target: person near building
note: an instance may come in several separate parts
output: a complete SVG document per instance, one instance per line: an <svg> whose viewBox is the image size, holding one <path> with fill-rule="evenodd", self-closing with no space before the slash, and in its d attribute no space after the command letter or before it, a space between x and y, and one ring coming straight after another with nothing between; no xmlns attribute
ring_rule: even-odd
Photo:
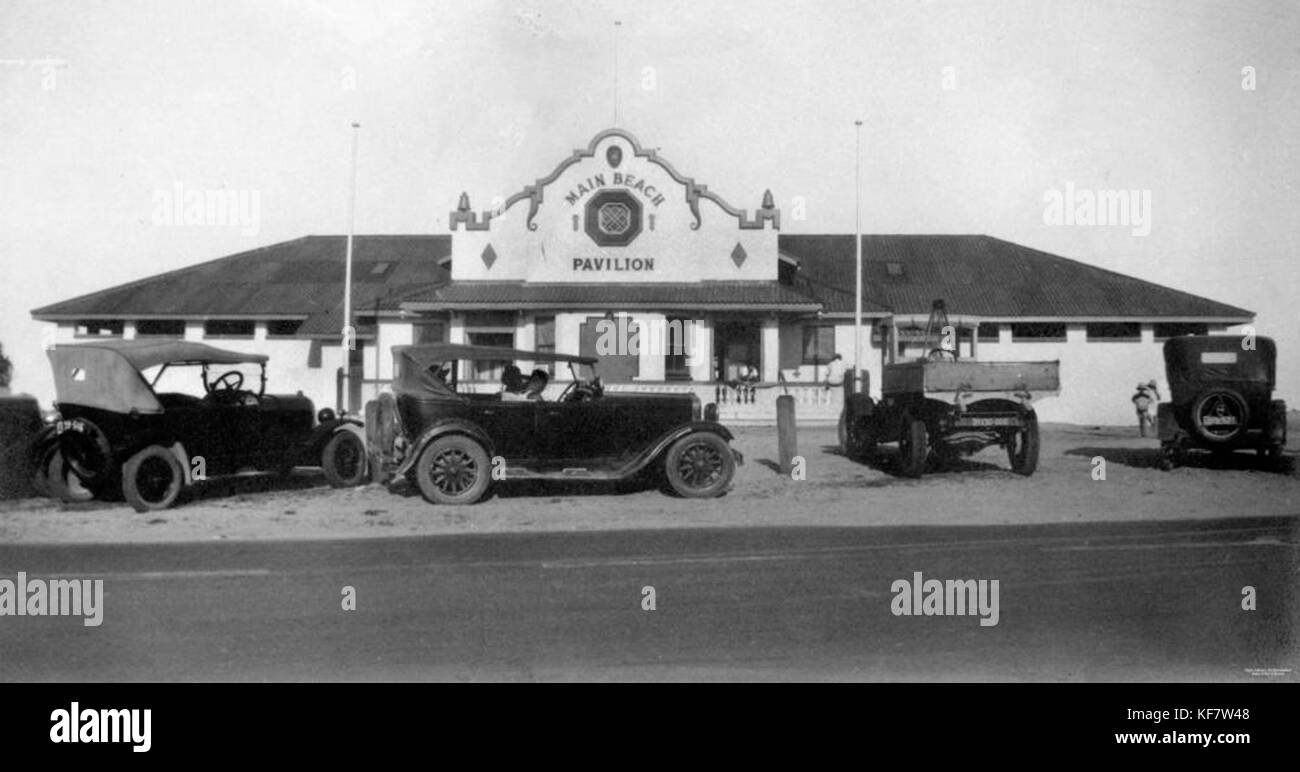
<svg viewBox="0 0 1300 772"><path fill-rule="evenodd" d="M827 374L823 385L827 389L834 387L842 387L846 371L846 367L841 354L835 354L827 366Z"/></svg>
<svg viewBox="0 0 1300 772"><path fill-rule="evenodd" d="M1148 427L1154 427L1154 417L1153 410L1160 397L1155 380L1144 383L1139 383L1131 400L1134 404L1137 415L1140 437L1146 437Z"/></svg>

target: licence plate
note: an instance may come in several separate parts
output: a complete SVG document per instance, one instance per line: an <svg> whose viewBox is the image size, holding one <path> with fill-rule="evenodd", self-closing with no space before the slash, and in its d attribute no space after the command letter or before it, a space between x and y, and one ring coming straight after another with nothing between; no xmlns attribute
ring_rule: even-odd
<svg viewBox="0 0 1300 772"><path fill-rule="evenodd" d="M1012 416L1000 416L998 417L967 417L960 419L958 423L962 426L979 427L994 427L1019 426L1019 418Z"/></svg>

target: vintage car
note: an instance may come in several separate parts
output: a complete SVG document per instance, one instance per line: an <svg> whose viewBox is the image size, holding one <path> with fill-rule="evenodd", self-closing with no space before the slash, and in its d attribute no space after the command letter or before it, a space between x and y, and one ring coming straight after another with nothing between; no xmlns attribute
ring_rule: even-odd
<svg viewBox="0 0 1300 772"><path fill-rule="evenodd" d="M728 444L734 438L727 428L703 417L700 400L692 394L607 393L595 373L593 358L501 348L454 344L430 344L393 347L395 377L391 388L366 406L369 459L384 479L404 477L413 481L428 501L439 504L471 504L483 498L495 480L556 480L621 481L646 473L656 473L665 487L680 496L694 498L720 496L728 490L741 455ZM568 364L572 379L551 399L543 398L541 388L528 395L507 376L520 362L536 366L554 362ZM462 365L475 362L505 363L503 386L482 394L460 385Z"/></svg>
<svg viewBox="0 0 1300 772"><path fill-rule="evenodd" d="M878 402L861 392L847 395L838 427L842 453L852 458L871 457L877 444L897 441L899 449L899 471L904 477L921 477L931 456L942 467L991 445L1005 448L1011 471L1028 477L1035 472L1039 455L1039 428L1034 404L1037 399L1060 394L1059 361L983 362L960 359L943 301L935 299L923 340L924 357L905 361L899 354L898 332L892 324L885 327L888 341L882 350L882 396Z"/></svg>
<svg viewBox="0 0 1300 772"><path fill-rule="evenodd" d="M1276 346L1270 338L1257 336L1181 336L1168 339L1163 348L1167 379L1170 387L1172 401L1158 404L1157 423L1161 447L1160 466L1167 470L1184 460L1188 450L1201 449L1222 455L1241 449L1255 450L1263 464L1273 468L1279 468L1286 442L1286 403L1271 397L1275 388Z"/></svg>
<svg viewBox="0 0 1300 772"><path fill-rule="evenodd" d="M339 487L363 483L367 476L363 427L357 419L337 416L329 407L316 413L311 400L301 395L266 395L266 355L231 352L196 342L163 340L118 340L54 346L48 350L57 391L56 416L34 439L32 449L37 488L68 502L122 496L139 512L171 507L182 488L198 479L250 469L288 473L294 466L321 466L330 483ZM180 376L179 367L197 367L201 395L154 391L165 374ZM238 367L253 365L260 367L260 383L255 390L244 388L245 374ZM230 368L210 379L212 367ZM145 372L156 369L151 380Z"/></svg>

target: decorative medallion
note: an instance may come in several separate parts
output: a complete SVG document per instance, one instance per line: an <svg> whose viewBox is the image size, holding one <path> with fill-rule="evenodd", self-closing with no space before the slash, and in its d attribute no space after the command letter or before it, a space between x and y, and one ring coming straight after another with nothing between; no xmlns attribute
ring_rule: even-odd
<svg viewBox="0 0 1300 772"><path fill-rule="evenodd" d="M481 258L486 267L490 269L497 259L497 255L492 247L489 243L483 251L481 255Z"/></svg>
<svg viewBox="0 0 1300 772"><path fill-rule="evenodd" d="M612 168L618 168L623 158L623 153L621 147L617 145L612 145L607 149L606 156L607 161Z"/></svg>
<svg viewBox="0 0 1300 772"><path fill-rule="evenodd" d="M585 229L587 234L597 245L615 247L629 245L642 231L642 203L625 190L601 190L590 199L585 208Z"/></svg>

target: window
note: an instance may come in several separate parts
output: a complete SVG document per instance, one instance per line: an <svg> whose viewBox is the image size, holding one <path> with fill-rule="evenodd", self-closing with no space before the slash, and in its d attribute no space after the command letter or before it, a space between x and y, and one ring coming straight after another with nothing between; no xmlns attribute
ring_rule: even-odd
<svg viewBox="0 0 1300 772"><path fill-rule="evenodd" d="M535 321L535 341L534 350L540 353L555 353L555 327L556 323L555 316L536 316ZM551 375L555 375L555 362L540 363L542 369Z"/></svg>
<svg viewBox="0 0 1300 772"><path fill-rule="evenodd" d="M419 344L438 343L442 343L446 342L446 323L442 321L424 321L414 324L414 343Z"/></svg>
<svg viewBox="0 0 1300 772"><path fill-rule="evenodd" d="M303 324L303 320L271 320L267 322L267 333L268 337L291 337L296 335Z"/></svg>
<svg viewBox="0 0 1300 772"><path fill-rule="evenodd" d="M123 335L124 324L123 320L84 320L77 322L75 332L76 337L119 337Z"/></svg>
<svg viewBox="0 0 1300 772"><path fill-rule="evenodd" d="M997 323L980 323L978 329L978 341L984 343L995 343L999 342L1001 325Z"/></svg>
<svg viewBox="0 0 1300 772"><path fill-rule="evenodd" d="M467 380L480 381L499 382L503 374L505 366L512 363L508 360L497 361L470 361ZM513 332L475 332L467 334L467 342L472 345L513 348L515 344Z"/></svg>
<svg viewBox="0 0 1300 772"><path fill-rule="evenodd" d="M251 320L209 320L204 323L204 336L212 338L253 338L255 329L255 322Z"/></svg>
<svg viewBox="0 0 1300 772"><path fill-rule="evenodd" d="M1209 325L1205 323L1156 323L1154 327L1154 336L1156 340L1163 340L1172 337L1187 335L1209 335Z"/></svg>
<svg viewBox="0 0 1300 772"><path fill-rule="evenodd" d="M1011 323L1012 340L1018 342L1064 342L1066 338L1066 325L1062 323Z"/></svg>
<svg viewBox="0 0 1300 772"><path fill-rule="evenodd" d="M664 356L665 380L682 381L691 379L690 364L691 347L693 343L692 336L695 332L693 320L680 318L666 318L663 333L662 348Z"/></svg>
<svg viewBox="0 0 1300 772"><path fill-rule="evenodd" d="M817 325L803 327L803 349L802 364L811 365L827 364L835 355L835 327L827 325Z"/></svg>
<svg viewBox="0 0 1300 772"><path fill-rule="evenodd" d="M136 336L141 337L183 337L185 333L185 322L181 320L161 319L144 319L136 321Z"/></svg>
<svg viewBox="0 0 1300 772"><path fill-rule="evenodd" d="M630 382L639 375L640 356L629 353L618 353L628 351L627 343L634 335L641 342L643 331L641 325L628 317L589 317L579 326L579 355L600 357L599 373L603 383L623 383Z"/></svg>
<svg viewBox="0 0 1300 772"><path fill-rule="evenodd" d="M309 346L307 367L310 369L318 369L322 367L322 351L323 345L321 339L312 339Z"/></svg>
<svg viewBox="0 0 1300 772"><path fill-rule="evenodd" d="M1104 323L1090 323L1086 325L1086 334L1089 342L1098 341L1114 341L1129 342L1141 340L1141 325L1137 323L1127 323L1108 322Z"/></svg>

